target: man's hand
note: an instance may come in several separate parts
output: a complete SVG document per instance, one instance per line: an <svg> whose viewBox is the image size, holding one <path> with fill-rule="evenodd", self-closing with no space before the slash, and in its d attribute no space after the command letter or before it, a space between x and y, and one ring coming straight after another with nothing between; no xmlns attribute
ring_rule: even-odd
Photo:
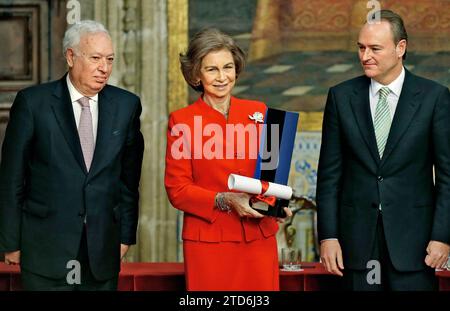
<svg viewBox="0 0 450 311"><path fill-rule="evenodd" d="M344 269L342 251L338 240L325 240L321 242L320 251L322 263L325 267L327 271L331 273L339 276L343 276L342 270Z"/></svg>
<svg viewBox="0 0 450 311"><path fill-rule="evenodd" d="M287 218L292 216L293 214L290 208L286 207L283 208L286 214L286 217L282 218L277 217L277 222L281 223L285 223L284 222Z"/></svg>
<svg viewBox="0 0 450 311"><path fill-rule="evenodd" d="M227 205L231 208L235 210L240 217L261 218L265 216L261 214L254 209L250 207L249 202L251 197L252 196L246 193L242 193L224 192L224 200Z"/></svg>
<svg viewBox="0 0 450 311"><path fill-rule="evenodd" d="M121 244L120 257L121 261L126 254L129 248L129 245Z"/></svg>
<svg viewBox="0 0 450 311"><path fill-rule="evenodd" d="M425 264L432 268L444 268L446 265L450 250L450 246L448 244L441 242L431 240L433 241L430 241L426 250L428 255L425 258Z"/></svg>
<svg viewBox="0 0 450 311"><path fill-rule="evenodd" d="M18 251L10 252L6 252L5 255L5 263L9 265L19 265L20 263L21 252L19 249Z"/></svg>

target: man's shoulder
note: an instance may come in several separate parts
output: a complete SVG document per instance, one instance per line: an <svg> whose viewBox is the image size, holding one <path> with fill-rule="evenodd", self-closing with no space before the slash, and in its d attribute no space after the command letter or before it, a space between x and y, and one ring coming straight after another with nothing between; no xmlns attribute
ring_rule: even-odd
<svg viewBox="0 0 450 311"><path fill-rule="evenodd" d="M440 83L436 81L420 76L410 73L408 73L405 78L405 83L411 83L418 88L421 88L425 90L439 90L439 89L443 90L447 89L447 87Z"/></svg>
<svg viewBox="0 0 450 311"><path fill-rule="evenodd" d="M356 77L342 82L331 87L331 89L335 90L336 91L347 91L351 90L355 88L363 87L369 84L370 83L370 79L366 76L365 75L361 75L361 76Z"/></svg>
<svg viewBox="0 0 450 311"><path fill-rule="evenodd" d="M53 81L47 82L40 84L29 86L19 91L19 93L21 93L26 96L29 97L35 98L35 96L42 96L47 94L51 94L54 90L57 84L60 83L60 80L55 80Z"/></svg>
<svg viewBox="0 0 450 311"><path fill-rule="evenodd" d="M113 98L120 98L121 100L138 101L140 100L138 95L135 94L129 91L122 88L107 84L104 88L103 91Z"/></svg>

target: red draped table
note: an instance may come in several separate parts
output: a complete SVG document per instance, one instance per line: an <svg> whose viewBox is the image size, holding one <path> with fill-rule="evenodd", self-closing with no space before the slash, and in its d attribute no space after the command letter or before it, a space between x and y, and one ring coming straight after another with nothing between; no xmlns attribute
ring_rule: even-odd
<svg viewBox="0 0 450 311"><path fill-rule="evenodd" d="M119 278L118 289L122 291L181 291L185 290L184 275L184 267L182 263L163 263L123 263ZM304 263L304 267L303 271L293 272L280 271L280 289L283 291L306 291L335 290L339 290L339 278L326 272L321 264L317 263ZM0 262L0 291L12 291L21 289L20 278L20 271L19 267L6 265ZM441 291L450 291L450 271L438 271L436 273L439 279L439 286Z"/></svg>

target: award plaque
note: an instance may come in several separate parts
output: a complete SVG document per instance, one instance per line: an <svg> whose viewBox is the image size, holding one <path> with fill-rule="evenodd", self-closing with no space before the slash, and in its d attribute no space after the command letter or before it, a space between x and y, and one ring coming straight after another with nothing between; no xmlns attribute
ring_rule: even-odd
<svg viewBox="0 0 450 311"><path fill-rule="evenodd" d="M261 180L263 182L270 182L282 185L287 185L297 129L299 114L295 112L291 112L268 108L266 114L263 133L261 138L260 151L254 175L254 178ZM286 215L282 207L288 207L289 199L272 198L270 203L252 198L250 206L262 214L269 216L285 218Z"/></svg>

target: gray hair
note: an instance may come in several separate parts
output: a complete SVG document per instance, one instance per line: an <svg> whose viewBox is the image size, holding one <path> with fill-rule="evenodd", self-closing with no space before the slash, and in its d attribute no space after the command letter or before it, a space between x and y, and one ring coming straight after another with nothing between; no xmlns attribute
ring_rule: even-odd
<svg viewBox="0 0 450 311"><path fill-rule="evenodd" d="M69 48L77 48L80 42L81 37L87 34L104 33L110 36L109 32L107 30L104 25L96 21L90 20L84 20L73 24L70 28L66 30L63 41L63 55L65 58L66 53Z"/></svg>

